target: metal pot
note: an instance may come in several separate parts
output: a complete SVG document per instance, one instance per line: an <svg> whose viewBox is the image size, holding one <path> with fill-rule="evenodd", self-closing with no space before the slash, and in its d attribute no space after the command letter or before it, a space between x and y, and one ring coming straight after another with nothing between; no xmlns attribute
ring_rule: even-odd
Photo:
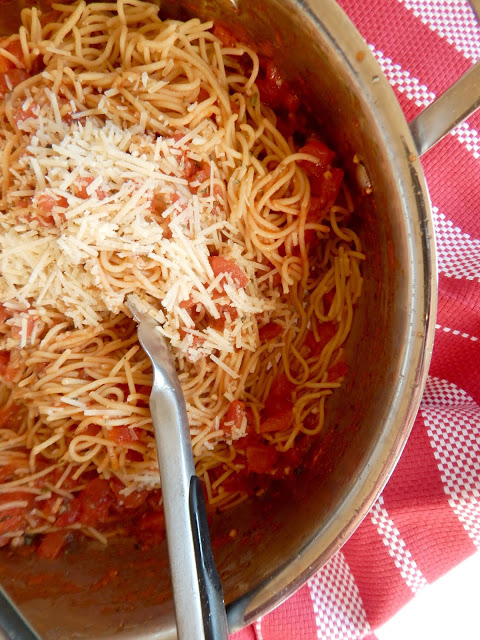
<svg viewBox="0 0 480 640"><path fill-rule="evenodd" d="M263 0L207 0L198 3L167 1L162 5L168 14L218 18L243 30L259 49L268 49L318 119L327 139L342 159L356 202L356 221L368 258L364 268L365 290L357 309L347 351L350 373L342 390L329 399L326 428L316 444L316 460L309 470L292 478L280 491L239 506L213 523L212 537L221 541L232 528L238 531L236 538L214 548L225 591L231 631L241 628L280 603L303 583L337 551L363 519L391 473L405 443L419 405L431 355L436 309L436 270L432 220L428 195L418 155L460 119L450 114L440 132L430 131L438 125L442 100L409 127L389 85L365 43L334 0ZM146 553L134 549L131 542L102 549L86 545L53 562L30 558L0 557L2 582L44 638L173 638L175 629L169 585L166 550ZM119 573L100 589L95 585L112 567ZM471 75L468 91L480 97L480 73L476 68L476 89Z"/></svg>

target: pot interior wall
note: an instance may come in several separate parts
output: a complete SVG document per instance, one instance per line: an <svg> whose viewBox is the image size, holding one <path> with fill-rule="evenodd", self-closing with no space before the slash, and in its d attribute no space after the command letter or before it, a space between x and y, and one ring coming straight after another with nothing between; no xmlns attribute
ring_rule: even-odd
<svg viewBox="0 0 480 640"><path fill-rule="evenodd" d="M376 122L366 101L353 83L350 62L341 59L326 35L316 32L306 13L292 2L243 0L239 2L163 3L162 11L179 15L195 13L204 19L219 15L226 24L236 24L236 31L255 43L258 51L272 55L317 119L328 142L338 151L356 202L354 224L363 241L367 258L364 268L364 292L356 312L347 352L350 372L343 388L328 401L327 426L314 446L315 462L275 491L226 514L213 523L214 550L220 570L228 604L239 599L288 564L334 517L347 524L354 515L343 506L375 447L382 438L385 418L394 399L394 388L408 328L405 298L410 292L408 252L402 207L396 180ZM61 559L50 562L1 554L0 569L3 582L45 638L97 638L114 636L168 638L174 627L165 547L147 553L138 550L130 541L101 550L96 544L80 547ZM373 195L363 195L355 182L354 154L360 157L367 169L373 188ZM233 527L238 533L234 540L227 537ZM99 581L105 576L111 577L103 586Z"/></svg>

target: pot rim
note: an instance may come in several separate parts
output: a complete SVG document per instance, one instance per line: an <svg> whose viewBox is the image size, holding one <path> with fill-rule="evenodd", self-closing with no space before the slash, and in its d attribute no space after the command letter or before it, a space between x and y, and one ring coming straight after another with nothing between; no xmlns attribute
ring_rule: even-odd
<svg viewBox="0 0 480 640"><path fill-rule="evenodd" d="M381 437L375 446L364 469L341 506L343 517L332 519L303 546L296 555L254 589L232 603L227 608L230 633L240 629L272 610L296 591L336 553L361 523L385 486L405 446L419 408L429 368L433 346L437 305L437 276L436 253L431 206L423 171L409 126L392 88L365 41L343 10L334 0L310 0L308 6L298 0L292 0L302 11L313 29L322 31L348 71L356 92L362 94L374 115L388 158L398 177L403 209L408 223L408 242L412 268L412 296L406 312L409 320L408 343L401 362L401 374L395 382L395 401L390 410Z"/></svg>

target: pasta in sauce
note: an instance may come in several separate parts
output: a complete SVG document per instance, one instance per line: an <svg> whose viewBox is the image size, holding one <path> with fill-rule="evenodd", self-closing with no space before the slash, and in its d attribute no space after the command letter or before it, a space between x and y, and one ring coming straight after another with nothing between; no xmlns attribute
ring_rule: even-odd
<svg viewBox="0 0 480 640"><path fill-rule="evenodd" d="M36 8L24 10L19 34L0 42L0 62L2 195L0 302L0 546L32 545L40 556L54 558L77 532L106 543L111 536L134 533L143 545L158 543L162 536L161 492L148 402L152 369L137 340L136 327L124 305L127 294L152 315L171 344L187 406L197 473L203 481L209 508L220 510L236 505L274 479L287 478L300 464L313 436L323 430L326 401L347 374L343 346L351 328L354 307L361 293L363 252L359 238L351 227L352 203L334 154L308 125L297 98L270 60L264 60L217 23L162 21L154 4L132 0L111 3L52 4L52 12L43 16Z"/></svg>

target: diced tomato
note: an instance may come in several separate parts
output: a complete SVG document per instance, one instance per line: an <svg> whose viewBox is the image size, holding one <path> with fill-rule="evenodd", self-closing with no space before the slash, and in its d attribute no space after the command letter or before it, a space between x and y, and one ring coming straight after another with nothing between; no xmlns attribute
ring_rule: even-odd
<svg viewBox="0 0 480 640"><path fill-rule="evenodd" d="M14 119L17 125L22 122L30 118L34 118L37 114L37 106L33 103L26 109L20 108L15 111L14 115Z"/></svg>
<svg viewBox="0 0 480 640"><path fill-rule="evenodd" d="M264 413L265 417L269 417L281 412L286 412L292 407L291 399L291 395L296 385L290 381L284 373L282 373L274 379L268 396L265 402Z"/></svg>
<svg viewBox="0 0 480 640"><path fill-rule="evenodd" d="M241 268L232 260L219 256L210 256L209 261L215 277L221 274L229 274L237 287L238 288L244 288L249 282L248 278Z"/></svg>
<svg viewBox="0 0 480 640"><path fill-rule="evenodd" d="M37 206L40 211L44 213L50 213L53 209L54 206L67 207L68 203L65 197L56 197L49 193L45 192L38 195L37 200Z"/></svg>
<svg viewBox="0 0 480 640"><path fill-rule="evenodd" d="M65 510L59 515L55 522L55 526L60 527L65 527L69 525L73 524L79 521L81 516L82 510L82 501L78 496L72 500L65 506Z"/></svg>
<svg viewBox="0 0 480 640"><path fill-rule="evenodd" d="M86 177L88 176L79 178L77 182L74 186L74 194L78 197L82 199L86 199L90 197L89 193L87 191L88 186L93 183L94 179L92 176ZM105 199L106 195L105 191L100 187L98 187L95 192L99 199Z"/></svg>
<svg viewBox="0 0 480 640"><path fill-rule="evenodd" d="M213 33L221 42L224 46L229 48L233 47L237 44L237 40L228 28L222 23L216 20L213 29Z"/></svg>
<svg viewBox="0 0 480 640"><path fill-rule="evenodd" d="M310 349L312 355L319 356L326 345L337 333L338 325L332 322L326 322L318 325L318 341L312 329L306 335L305 343Z"/></svg>
<svg viewBox="0 0 480 640"><path fill-rule="evenodd" d="M332 162L336 154L331 150L321 141L316 139L312 139L306 144L298 150L298 153L304 153L317 157L317 162L315 163L305 160L298 161L298 164L303 167L309 176L322 177L324 173Z"/></svg>
<svg viewBox="0 0 480 640"><path fill-rule="evenodd" d="M245 402L238 400L234 400L230 405L220 423L220 428L227 433L231 433L233 428L240 428L242 425L242 423L246 417L246 413Z"/></svg>
<svg viewBox="0 0 480 640"><path fill-rule="evenodd" d="M341 360L328 370L328 375L329 379L333 381L346 376L349 370L348 365L343 361Z"/></svg>
<svg viewBox="0 0 480 640"><path fill-rule="evenodd" d="M127 426L115 426L109 431L108 435L109 439L120 445L127 445L134 442L138 442L140 440L139 433L139 429L126 427Z"/></svg>
<svg viewBox="0 0 480 640"><path fill-rule="evenodd" d="M81 502L81 515L80 520L83 524L93 526L108 520L109 511L114 501L114 496L110 488L109 482L101 478L95 478L89 482L83 491L78 495Z"/></svg>
<svg viewBox="0 0 480 640"><path fill-rule="evenodd" d="M139 462L143 461L143 454L138 451L131 449L129 449L126 453L126 458L127 460L135 462Z"/></svg>
<svg viewBox="0 0 480 640"><path fill-rule="evenodd" d="M191 298L193 297L190 297L186 300L184 300L179 303L179 307L188 310L192 308L198 304Z"/></svg>
<svg viewBox="0 0 480 640"><path fill-rule="evenodd" d="M337 198L343 180L344 174L343 170L338 168L333 167L324 172L324 174L318 177L312 176L310 179L311 192L320 199L324 209L331 207Z"/></svg>
<svg viewBox="0 0 480 640"><path fill-rule="evenodd" d="M65 545L67 539L68 533L61 531L54 531L56 532L51 532L44 535L37 549L37 555L42 558L52 560L58 557Z"/></svg>
<svg viewBox="0 0 480 640"><path fill-rule="evenodd" d="M272 446L259 445L255 446L250 446L246 448L247 467L249 472L261 474L271 472L279 460L279 454Z"/></svg>
<svg viewBox="0 0 480 640"><path fill-rule="evenodd" d="M7 72L0 74L0 100L3 100L6 94L12 89L25 80L29 77L29 73L22 69L12 69Z"/></svg>
<svg viewBox="0 0 480 640"><path fill-rule="evenodd" d="M94 436L98 435L101 430L101 426L91 423L87 425L87 426L83 431L75 435L79 435L84 436L82 435Z"/></svg>
<svg viewBox="0 0 480 640"><path fill-rule="evenodd" d="M274 322L269 322L259 329L259 334L260 342L264 343L274 339L282 334L283 330L282 326Z"/></svg>
<svg viewBox="0 0 480 640"><path fill-rule="evenodd" d="M126 487L118 478L115 477L110 480L110 486L117 499L118 505L126 509L134 509L144 504L148 496L148 491L134 491L126 496L120 492Z"/></svg>
<svg viewBox="0 0 480 640"><path fill-rule="evenodd" d="M256 83L259 89L262 101L273 108L283 107L290 112L295 112L299 104L299 99L282 77L272 60L267 60L264 65L264 73L257 78Z"/></svg>
<svg viewBox="0 0 480 640"><path fill-rule="evenodd" d="M293 405L292 403L288 403L289 407L285 404L278 410L260 423L260 433L277 432L281 432L287 430L291 421Z"/></svg>

